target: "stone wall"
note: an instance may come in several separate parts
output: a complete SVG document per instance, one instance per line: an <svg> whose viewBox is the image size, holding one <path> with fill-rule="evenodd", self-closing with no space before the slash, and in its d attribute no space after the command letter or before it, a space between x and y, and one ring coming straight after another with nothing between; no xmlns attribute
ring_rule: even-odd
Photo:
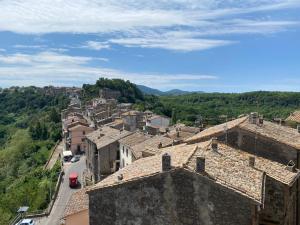
<svg viewBox="0 0 300 225"><path fill-rule="evenodd" d="M268 176L266 176L265 202L263 210L261 211L260 220L260 224L264 224L292 225L296 225L296 212L295 214L296 206L296 184L291 188L279 182Z"/></svg>
<svg viewBox="0 0 300 225"><path fill-rule="evenodd" d="M232 190L226 188L205 177L188 172L182 169L161 174L117 186L89 192L90 225L107 225L248 225L255 224L256 219L253 216L253 212L256 208L255 204L247 198L243 197Z"/></svg>
<svg viewBox="0 0 300 225"><path fill-rule="evenodd" d="M287 145L282 144L271 139L240 129L234 129L227 132L227 143L232 146L248 152L252 154L266 158L283 164L287 164L292 159L297 165L297 150ZM222 134L217 138L222 141L226 141L226 134Z"/></svg>

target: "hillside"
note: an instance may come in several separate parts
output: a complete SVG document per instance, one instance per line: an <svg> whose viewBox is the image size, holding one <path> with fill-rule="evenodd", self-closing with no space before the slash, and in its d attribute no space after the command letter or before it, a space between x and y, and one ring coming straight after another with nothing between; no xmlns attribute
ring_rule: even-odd
<svg viewBox="0 0 300 225"><path fill-rule="evenodd" d="M125 81L121 79L113 79L101 78L97 80L96 84L84 84L83 87L83 100L88 100L95 97L99 97L99 93L100 89L104 88L108 88L112 90L119 91L121 95L118 99L119 102L126 102L133 103L144 100L144 96L143 94L137 86L129 81Z"/></svg>
<svg viewBox="0 0 300 225"><path fill-rule="evenodd" d="M242 114L246 114L253 111L256 111L264 115L264 117L271 120L276 117L285 118L293 111L300 108L300 93L292 92L251 92L247 93L235 94L213 93L196 93L178 96L151 96L145 97L146 101L143 105L139 105L139 109L149 109L154 111L157 113L162 113L170 117L176 117L176 119L191 125L197 120L202 119L204 124L213 125L224 121L225 115L229 118L236 117Z"/></svg>
<svg viewBox="0 0 300 225"><path fill-rule="evenodd" d="M61 136L60 110L67 104L68 100L63 96L55 96L45 95L42 89L33 87L26 88L4 89L0 94L0 224L8 224L8 222L15 214L17 209L22 205L28 205L32 211L46 208L49 200L49 187L53 189L57 179L57 174L59 167L56 167L50 171L44 171L43 166L47 160L50 152L55 143Z"/></svg>

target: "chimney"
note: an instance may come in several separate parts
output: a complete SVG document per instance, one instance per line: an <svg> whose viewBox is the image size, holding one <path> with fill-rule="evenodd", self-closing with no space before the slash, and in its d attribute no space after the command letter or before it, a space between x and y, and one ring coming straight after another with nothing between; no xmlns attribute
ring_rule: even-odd
<svg viewBox="0 0 300 225"><path fill-rule="evenodd" d="M171 156L167 153L166 153L162 155L162 171L167 171L171 170Z"/></svg>
<svg viewBox="0 0 300 225"><path fill-rule="evenodd" d="M286 167L287 170L291 172L295 172L296 171L296 167L295 163L291 160L290 160Z"/></svg>
<svg viewBox="0 0 300 225"><path fill-rule="evenodd" d="M119 181L123 180L123 174L119 174L117 178L118 178Z"/></svg>
<svg viewBox="0 0 300 225"><path fill-rule="evenodd" d="M214 137L213 139L212 137L211 147L213 151L217 152L218 150L218 141L216 137Z"/></svg>
<svg viewBox="0 0 300 225"><path fill-rule="evenodd" d="M196 172L201 173L205 172L205 158L203 157L197 157L196 160Z"/></svg>
<svg viewBox="0 0 300 225"><path fill-rule="evenodd" d="M254 167L255 165L255 157L253 156L249 156L249 165L250 167Z"/></svg>
<svg viewBox="0 0 300 225"><path fill-rule="evenodd" d="M179 131L177 131L176 136L179 137L180 137L180 135Z"/></svg>
<svg viewBox="0 0 300 225"><path fill-rule="evenodd" d="M264 122L264 121L263 117L260 117L259 120L259 125L262 126Z"/></svg>
<svg viewBox="0 0 300 225"><path fill-rule="evenodd" d="M249 122L252 124L257 124L258 114L257 112L251 112L249 116Z"/></svg>
<svg viewBox="0 0 300 225"><path fill-rule="evenodd" d="M158 145L158 149L162 148L162 143L161 141Z"/></svg>

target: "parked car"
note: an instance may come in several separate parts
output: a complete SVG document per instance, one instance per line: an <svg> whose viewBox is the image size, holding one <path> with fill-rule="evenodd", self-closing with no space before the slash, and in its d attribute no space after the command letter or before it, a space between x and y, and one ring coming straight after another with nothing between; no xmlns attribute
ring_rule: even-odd
<svg viewBox="0 0 300 225"><path fill-rule="evenodd" d="M35 222L31 219L24 219L17 224L18 225L35 225Z"/></svg>
<svg viewBox="0 0 300 225"><path fill-rule="evenodd" d="M76 162L80 160L80 155L75 155L71 160L72 163Z"/></svg>
<svg viewBox="0 0 300 225"><path fill-rule="evenodd" d="M72 172L71 174L70 172L69 179L69 186L72 188L74 188L78 186L78 174L76 172Z"/></svg>

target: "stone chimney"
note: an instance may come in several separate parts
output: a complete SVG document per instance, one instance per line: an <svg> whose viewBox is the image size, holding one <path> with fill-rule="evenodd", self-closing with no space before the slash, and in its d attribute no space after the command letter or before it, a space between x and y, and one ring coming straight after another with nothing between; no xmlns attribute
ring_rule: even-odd
<svg viewBox="0 0 300 225"><path fill-rule="evenodd" d="M258 118L258 113L256 112L251 112L249 116L249 123L253 124L257 124L258 120L257 122Z"/></svg>
<svg viewBox="0 0 300 225"><path fill-rule="evenodd" d="M254 167L255 165L255 157L253 156L249 156L249 165L250 167Z"/></svg>
<svg viewBox="0 0 300 225"><path fill-rule="evenodd" d="M118 178L119 181L123 180L123 174L119 174L117 178Z"/></svg>
<svg viewBox="0 0 300 225"><path fill-rule="evenodd" d="M171 156L167 153L166 153L162 155L162 171L167 171L171 170Z"/></svg>
<svg viewBox="0 0 300 225"><path fill-rule="evenodd" d="M179 131L177 131L176 136L179 137L180 137L180 135Z"/></svg>
<svg viewBox="0 0 300 225"><path fill-rule="evenodd" d="M264 122L264 121L263 117L260 117L258 122L260 126L262 126Z"/></svg>
<svg viewBox="0 0 300 225"><path fill-rule="evenodd" d="M211 147L213 151L217 152L218 150L218 141L216 137L214 137L213 139L212 137Z"/></svg>
<svg viewBox="0 0 300 225"><path fill-rule="evenodd" d="M294 162L294 161L291 160L291 162L290 160L286 167L287 170L291 172L295 172L296 170L296 166Z"/></svg>
<svg viewBox="0 0 300 225"><path fill-rule="evenodd" d="M162 143L161 141L158 145L158 149L162 148Z"/></svg>
<svg viewBox="0 0 300 225"><path fill-rule="evenodd" d="M196 160L196 172L201 173L205 172L205 158L203 157L197 157Z"/></svg>

